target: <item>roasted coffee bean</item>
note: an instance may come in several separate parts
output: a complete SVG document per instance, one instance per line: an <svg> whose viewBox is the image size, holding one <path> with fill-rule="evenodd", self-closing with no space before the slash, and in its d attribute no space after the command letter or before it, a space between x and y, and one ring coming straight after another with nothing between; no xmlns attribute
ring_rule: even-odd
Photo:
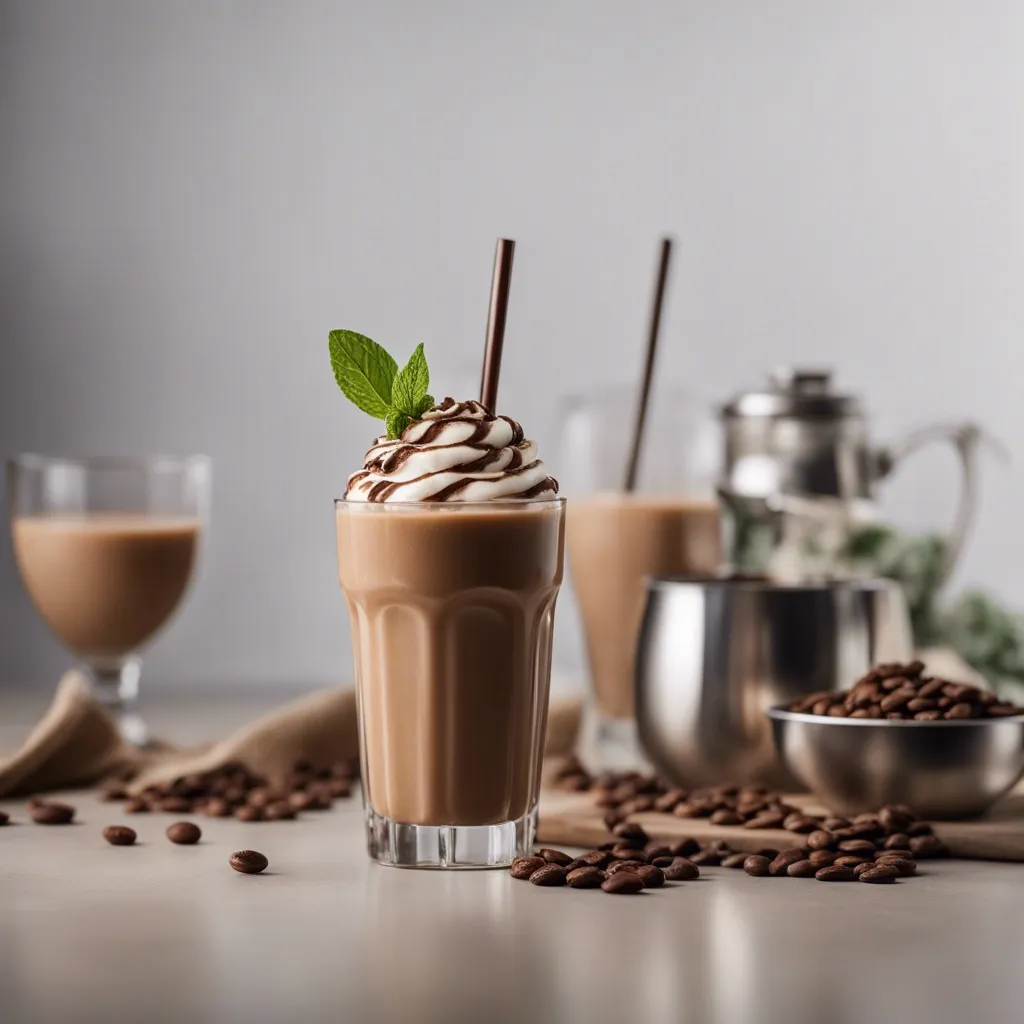
<svg viewBox="0 0 1024 1024"><path fill-rule="evenodd" d="M900 876L899 869L887 863L875 863L862 865L854 869L857 877L863 880L863 875L869 872L876 876L887 875L893 880ZM878 881L877 877L868 881Z"/></svg>
<svg viewBox="0 0 1024 1024"><path fill-rule="evenodd" d="M723 859L721 865L723 867L733 869L738 869L742 868L748 854L741 852L730 854Z"/></svg>
<svg viewBox="0 0 1024 1024"><path fill-rule="evenodd" d="M647 857L642 848L618 845L610 851L612 860L633 860L642 863L647 862Z"/></svg>
<svg viewBox="0 0 1024 1024"><path fill-rule="evenodd" d="M813 850L818 850L835 849L838 844L833 832L825 830L818 830L811 833L807 836L806 843L809 848Z"/></svg>
<svg viewBox="0 0 1024 1024"><path fill-rule="evenodd" d="M287 820L295 820L297 812L288 801L277 801L266 806L264 813L266 820L270 821Z"/></svg>
<svg viewBox="0 0 1024 1024"><path fill-rule="evenodd" d="M653 841L644 848L644 853L648 862L653 862L653 860L659 857L671 856L671 851L670 847L657 841Z"/></svg>
<svg viewBox="0 0 1024 1024"><path fill-rule="evenodd" d="M150 809L148 803L141 799L137 798L133 798L128 800L122 809L125 814L149 813Z"/></svg>
<svg viewBox="0 0 1024 1024"><path fill-rule="evenodd" d="M845 818L837 816L833 816L824 819L822 823L822 830L832 832L840 829L847 828L851 825L851 821Z"/></svg>
<svg viewBox="0 0 1024 1024"><path fill-rule="evenodd" d="M809 855L808 859L818 868L832 865L835 861L838 855L836 852L828 850L814 850Z"/></svg>
<svg viewBox="0 0 1024 1024"><path fill-rule="evenodd" d="M529 880L532 884L542 887L557 887L566 885L567 873L563 866L552 863L546 863L543 867L539 868L531 874Z"/></svg>
<svg viewBox="0 0 1024 1024"><path fill-rule="evenodd" d="M771 861L780 853L780 850L775 848L760 848L752 852L758 855L766 857Z"/></svg>
<svg viewBox="0 0 1024 1024"><path fill-rule="evenodd" d="M269 863L267 857L261 853L251 850L244 850L233 853L229 859L229 865L237 872L251 874L256 874L265 870Z"/></svg>
<svg viewBox="0 0 1024 1024"><path fill-rule="evenodd" d="M651 839L641 825L634 822L624 822L612 828L612 833L619 839L620 845L642 849Z"/></svg>
<svg viewBox="0 0 1024 1024"><path fill-rule="evenodd" d="M908 877L916 873L917 865L915 861L902 858L884 858L875 862L876 866L885 866L890 867L897 871L901 877Z"/></svg>
<svg viewBox="0 0 1024 1024"><path fill-rule="evenodd" d="M640 867L644 865L644 861L634 860L617 860L611 862L606 869L606 874L611 875L623 870L634 872Z"/></svg>
<svg viewBox="0 0 1024 1024"><path fill-rule="evenodd" d="M628 872L620 872L606 878L600 887L604 892L612 894L635 894L641 892L645 886L644 880L636 874Z"/></svg>
<svg viewBox="0 0 1024 1024"><path fill-rule="evenodd" d="M951 720L956 719L965 719L973 717L974 713L974 708L970 703L964 702L960 702L954 704L946 711L944 717Z"/></svg>
<svg viewBox="0 0 1024 1024"><path fill-rule="evenodd" d="M136 832L128 826L112 825L104 828L102 833L103 837L109 844L117 846L128 846L135 843L137 836Z"/></svg>
<svg viewBox="0 0 1024 1024"><path fill-rule="evenodd" d="M663 886L666 880L664 873L660 868L649 864L640 866L635 873L643 881L645 888L657 888Z"/></svg>
<svg viewBox="0 0 1024 1024"><path fill-rule="evenodd" d="M703 866L720 866L722 859L722 854L714 850L705 848L693 855L689 859L694 865Z"/></svg>
<svg viewBox="0 0 1024 1024"><path fill-rule="evenodd" d="M30 817L34 823L42 825L65 825L72 823L75 813L75 808L66 804L55 802L44 802L30 805L29 810Z"/></svg>
<svg viewBox="0 0 1024 1024"><path fill-rule="evenodd" d="M588 867L593 866L588 864L579 857L578 857L571 860L569 864L565 865L567 875L573 871L581 867Z"/></svg>
<svg viewBox="0 0 1024 1024"><path fill-rule="evenodd" d="M616 810L610 810L603 815L603 822L606 828L610 831L624 820L623 816Z"/></svg>
<svg viewBox="0 0 1024 1024"><path fill-rule="evenodd" d="M700 850L700 845L693 837L686 837L670 845L670 849L673 856L687 858Z"/></svg>
<svg viewBox="0 0 1024 1024"><path fill-rule="evenodd" d="M171 796L158 801L157 808L160 812L176 814L192 812L192 801L183 797Z"/></svg>
<svg viewBox="0 0 1024 1024"><path fill-rule="evenodd" d="M909 844L910 838L906 833L900 832L894 832L887 837L884 842L884 849L909 849Z"/></svg>
<svg viewBox="0 0 1024 1024"><path fill-rule="evenodd" d="M855 881L857 877L852 868L837 865L833 865L818 870L814 876L817 880L829 882L842 882Z"/></svg>
<svg viewBox="0 0 1024 1024"><path fill-rule="evenodd" d="M927 822L921 821L917 821L905 829L906 834L912 838L920 836L933 834L932 826Z"/></svg>
<svg viewBox="0 0 1024 1024"><path fill-rule="evenodd" d="M878 866L864 872L859 875L859 880L864 883L875 884L891 884L895 882L897 876L896 873L882 866Z"/></svg>
<svg viewBox="0 0 1024 1024"><path fill-rule="evenodd" d="M948 849L944 843L934 835L923 835L911 838L910 843L910 851L919 859L942 857L948 854Z"/></svg>
<svg viewBox="0 0 1024 1024"><path fill-rule="evenodd" d="M666 867L660 866L667 881L684 881L696 879L700 875L699 868L692 861L684 857L675 857L671 864Z"/></svg>
<svg viewBox="0 0 1024 1024"><path fill-rule="evenodd" d="M863 861L864 862L854 867L854 872L858 879L864 871L871 870L879 866L876 862Z"/></svg>
<svg viewBox="0 0 1024 1024"><path fill-rule="evenodd" d="M730 809L721 809L713 813L710 818L711 823L720 826L733 826L743 824L744 820L742 816Z"/></svg>
<svg viewBox="0 0 1024 1024"><path fill-rule="evenodd" d="M673 810L673 815L681 818L688 819L697 818L705 816L710 812L703 805L695 804L688 801L684 801L676 805Z"/></svg>
<svg viewBox="0 0 1024 1024"><path fill-rule="evenodd" d="M927 722L936 721L942 718L942 713L937 710L930 710L918 712L914 715L914 720Z"/></svg>
<svg viewBox="0 0 1024 1024"><path fill-rule="evenodd" d="M899 858L911 860L915 859L913 852L908 848L894 848L878 851L874 856L875 860Z"/></svg>
<svg viewBox="0 0 1024 1024"><path fill-rule="evenodd" d="M593 850L582 855L579 859L585 862L587 865L602 868L612 859L609 851Z"/></svg>
<svg viewBox="0 0 1024 1024"><path fill-rule="evenodd" d="M573 858L569 855L561 851L549 848L542 848L535 851L536 855L541 857L545 862L563 867L571 862Z"/></svg>
<svg viewBox="0 0 1024 1024"><path fill-rule="evenodd" d="M100 799L105 802L115 802L127 800L129 795L125 787L119 783L115 783L105 787L100 794Z"/></svg>
<svg viewBox="0 0 1024 1024"><path fill-rule="evenodd" d="M198 826L191 822L181 821L173 824L168 827L165 834L168 839L173 843L181 845L192 845L198 842L201 837L201 831Z"/></svg>
<svg viewBox="0 0 1024 1024"><path fill-rule="evenodd" d="M242 805L234 811L234 819L245 822L258 822L264 820L264 813L262 809L251 805Z"/></svg>
<svg viewBox="0 0 1024 1024"><path fill-rule="evenodd" d="M704 845L702 849L716 853L724 857L734 852L730 844L724 840L716 839Z"/></svg>
<svg viewBox="0 0 1024 1024"><path fill-rule="evenodd" d="M205 802L201 809L203 814L210 817L227 817L231 815L231 807L229 803L221 797L212 797Z"/></svg>
<svg viewBox="0 0 1024 1024"><path fill-rule="evenodd" d="M528 880L533 873L543 867L547 863L541 857L533 856L525 856L514 859L510 869L510 873L512 877L518 880Z"/></svg>
<svg viewBox="0 0 1024 1024"><path fill-rule="evenodd" d="M653 810L654 798L648 795L643 795L632 799L621 804L619 808L621 814L628 816L647 812Z"/></svg>
<svg viewBox="0 0 1024 1024"><path fill-rule="evenodd" d="M678 789L671 789L655 799L654 806L654 810L663 813L671 813L675 806L682 802L686 795L685 791Z"/></svg>
<svg viewBox="0 0 1024 1024"><path fill-rule="evenodd" d="M853 868L863 864L870 864L874 863L873 858L849 854L837 856L833 863L835 866L849 867Z"/></svg>
<svg viewBox="0 0 1024 1024"><path fill-rule="evenodd" d="M651 863L663 869L669 866L673 862L675 858L671 856L663 856L652 859Z"/></svg>
<svg viewBox="0 0 1024 1024"><path fill-rule="evenodd" d="M743 870L749 875L757 877L769 876L772 862L766 857L754 854L746 857L743 863Z"/></svg>
<svg viewBox="0 0 1024 1024"><path fill-rule="evenodd" d="M771 876L776 877L785 875L790 864L795 863L806 858L808 856L802 848L792 848L781 851L779 854L770 864L769 872Z"/></svg>
<svg viewBox="0 0 1024 1024"><path fill-rule="evenodd" d="M869 840L865 839L851 839L839 843L839 850L844 853L859 855L873 855L876 850L875 844Z"/></svg>
<svg viewBox="0 0 1024 1024"><path fill-rule="evenodd" d="M799 834L809 834L820 829L820 825L819 820L799 813L788 815L783 822L783 827L787 830Z"/></svg>
<svg viewBox="0 0 1024 1024"><path fill-rule="evenodd" d="M566 883L569 887L582 889L599 888L607 877L604 871L596 867L590 866L584 866L567 873L566 878Z"/></svg>
<svg viewBox="0 0 1024 1024"><path fill-rule="evenodd" d="M780 828L787 816L784 811L772 810L766 810L759 813L744 823L743 828L753 830L757 829Z"/></svg>
<svg viewBox="0 0 1024 1024"><path fill-rule="evenodd" d="M788 865L786 874L790 877L799 878L809 878L814 877L816 873L820 868L814 864L808 858Z"/></svg>

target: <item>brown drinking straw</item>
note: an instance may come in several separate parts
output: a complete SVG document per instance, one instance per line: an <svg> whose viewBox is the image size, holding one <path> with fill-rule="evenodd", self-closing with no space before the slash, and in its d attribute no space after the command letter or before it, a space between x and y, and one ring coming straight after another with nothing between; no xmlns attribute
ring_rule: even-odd
<svg viewBox="0 0 1024 1024"><path fill-rule="evenodd" d="M657 275L646 350L645 362L633 430L631 451L625 477L624 488L627 493L635 490L640 454L646 419L656 351L659 335L665 290L673 243L671 237L663 237L661 245L660 261Z"/></svg>
<svg viewBox="0 0 1024 1024"><path fill-rule="evenodd" d="M502 350L505 330L515 243L512 239L499 239L496 248L493 272L490 305L487 324L480 397L481 404L493 414L496 408Z"/></svg>

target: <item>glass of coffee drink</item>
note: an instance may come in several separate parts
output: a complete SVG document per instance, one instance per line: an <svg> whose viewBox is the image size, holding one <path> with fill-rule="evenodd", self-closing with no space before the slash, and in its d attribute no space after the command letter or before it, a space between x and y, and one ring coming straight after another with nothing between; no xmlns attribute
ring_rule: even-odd
<svg viewBox="0 0 1024 1024"><path fill-rule="evenodd" d="M630 757L637 752L634 710L634 662L648 574L714 575L722 558L720 514L714 491L720 456L719 432L711 409L680 393L659 396L648 413L635 490L627 494L624 489L636 397L632 390L614 389L567 402L563 447L564 485L570 500L567 522L567 546L571 584L580 613L591 684L598 717L598 737L607 753L617 748Z"/></svg>
<svg viewBox="0 0 1024 1024"><path fill-rule="evenodd" d="M380 437L368 453L363 470L351 475L345 497L335 503L339 578L350 611L369 852L377 862L406 867L465 868L500 867L533 850L550 679L555 604L563 573L565 502L516 422L487 413L478 403L444 400L393 440Z"/></svg>
<svg viewBox="0 0 1024 1024"><path fill-rule="evenodd" d="M8 461L7 476L14 557L28 594L47 626L83 663L97 699L117 717L123 737L136 745L146 745L149 733L135 706L141 669L140 653L180 604L191 579L209 503L211 468L207 457L51 457L23 454Z"/></svg>

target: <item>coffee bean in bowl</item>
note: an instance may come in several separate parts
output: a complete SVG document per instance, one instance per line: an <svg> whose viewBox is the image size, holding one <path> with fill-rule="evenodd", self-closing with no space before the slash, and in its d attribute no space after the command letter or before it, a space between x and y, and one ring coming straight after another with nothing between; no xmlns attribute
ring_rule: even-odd
<svg viewBox="0 0 1024 1024"><path fill-rule="evenodd" d="M1024 710L978 688L928 676L919 662L881 665L858 680L850 690L821 695L769 710L776 747L786 768L829 809L848 818L863 812L877 812L880 804L906 805L924 819L966 818L982 814L1024 775ZM906 832L908 825L903 806L847 838L873 839L875 830ZM953 779L947 769L952 763L958 767ZM934 702L934 707L922 705L920 701Z"/></svg>

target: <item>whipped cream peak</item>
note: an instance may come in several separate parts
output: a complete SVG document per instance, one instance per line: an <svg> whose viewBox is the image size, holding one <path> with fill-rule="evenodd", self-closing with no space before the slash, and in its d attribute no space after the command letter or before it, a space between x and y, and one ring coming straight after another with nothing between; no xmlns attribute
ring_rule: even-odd
<svg viewBox="0 0 1024 1024"><path fill-rule="evenodd" d="M345 494L346 500L376 502L437 502L554 498L559 487L538 458L535 443L525 439L522 427L509 417L492 415L477 401L459 402L449 397L403 429L401 437L391 441L385 435L378 438L366 454L363 469L350 476Z"/></svg>

